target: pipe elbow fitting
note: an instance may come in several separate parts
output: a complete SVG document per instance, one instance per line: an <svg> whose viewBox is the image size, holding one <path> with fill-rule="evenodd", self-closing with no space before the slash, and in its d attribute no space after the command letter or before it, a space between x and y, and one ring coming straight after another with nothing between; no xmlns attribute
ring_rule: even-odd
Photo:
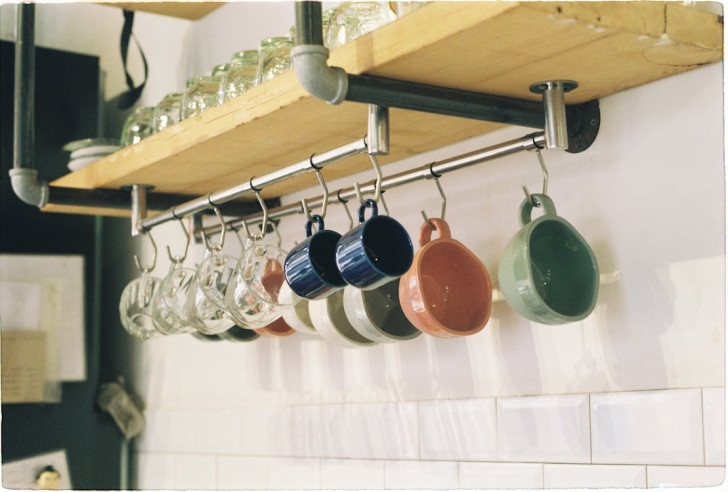
<svg viewBox="0 0 728 492"><path fill-rule="evenodd" d="M9 169L9 174L12 188L18 198L27 204L36 206L40 209L48 203L49 193L49 187L47 183L38 181L38 173L36 169L22 168Z"/></svg>
<svg viewBox="0 0 728 492"><path fill-rule="evenodd" d="M327 65L329 51L326 47L319 45L297 45L291 51L291 55L298 80L307 92L316 97L324 100L330 104L338 104L344 101L348 88L348 74L340 67L331 67Z"/></svg>

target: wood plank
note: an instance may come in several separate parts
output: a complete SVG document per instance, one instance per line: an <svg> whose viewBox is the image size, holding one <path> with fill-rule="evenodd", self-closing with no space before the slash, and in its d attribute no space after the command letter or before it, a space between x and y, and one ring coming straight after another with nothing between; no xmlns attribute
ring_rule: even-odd
<svg viewBox="0 0 728 492"><path fill-rule="evenodd" d="M220 7L228 2L208 1L184 1L149 2L143 1L119 2L100 0L93 0L97 3L127 10L137 11L190 20L198 20Z"/></svg>
<svg viewBox="0 0 728 492"><path fill-rule="evenodd" d="M566 96L569 104L601 97L722 59L722 17L666 2L433 2L331 53L330 64L343 67L350 73L366 73L525 99L539 99L527 90L533 82L565 78L579 81L580 87ZM240 97L176 125L53 183L60 186L91 188L115 188L136 183L153 184L159 192L198 194L224 189L365 136L366 106L348 102L334 107L307 95L291 72L252 89ZM384 164L498 129L499 124L393 109L391 113L391 154L380 159ZM357 156L325 168L326 179L344 176L370 167L367 157ZM278 196L316 184L315 176L305 175L265 189L265 197Z"/></svg>

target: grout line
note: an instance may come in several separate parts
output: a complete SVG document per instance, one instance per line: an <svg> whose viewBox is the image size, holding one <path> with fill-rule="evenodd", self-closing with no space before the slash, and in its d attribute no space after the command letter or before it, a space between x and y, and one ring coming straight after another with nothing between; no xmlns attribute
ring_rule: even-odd
<svg viewBox="0 0 728 492"><path fill-rule="evenodd" d="M541 485L544 490L546 488L545 479L545 464L541 462L542 481L542 483Z"/></svg>
<svg viewBox="0 0 728 492"><path fill-rule="evenodd" d="M647 470L647 465L644 465L644 470L645 484L645 488L648 488Z"/></svg>
<svg viewBox="0 0 728 492"><path fill-rule="evenodd" d="M706 446L705 419L704 398L703 387L700 390L700 402L701 410L700 414L701 418L701 424L703 447L702 445L703 457L703 466L707 465L706 464Z"/></svg>
<svg viewBox="0 0 728 492"><path fill-rule="evenodd" d="M589 441L590 459L590 463L593 464L593 447L594 445L592 427L592 404L591 400L592 396L590 392L588 395L588 409Z"/></svg>

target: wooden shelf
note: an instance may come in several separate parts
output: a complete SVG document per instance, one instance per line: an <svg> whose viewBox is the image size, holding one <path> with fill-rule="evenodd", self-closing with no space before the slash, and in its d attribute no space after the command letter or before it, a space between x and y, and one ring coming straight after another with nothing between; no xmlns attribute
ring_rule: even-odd
<svg viewBox="0 0 728 492"><path fill-rule="evenodd" d="M364 73L517 98L539 100L528 88L532 83L554 79L578 80L579 87L565 96L568 104L595 99L723 59L723 17L668 2L434 2L333 51L329 63L356 74ZM158 192L197 194L223 189L299 161L316 152L323 152L365 135L367 106L346 102L335 107L308 95L300 86L292 71L247 91L244 95L152 136L51 184L79 188L115 188L136 183L153 185ZM394 109L390 110L391 154L380 160L387 163L495 130L499 124ZM324 175L328 179L351 174L371 166L366 156L356 156L325 168ZM266 197L278 196L316 184L315 176L301 176L263 190ZM65 211L63 207L47 206L47 211Z"/></svg>
<svg viewBox="0 0 728 492"><path fill-rule="evenodd" d="M140 1L122 2L118 2L103 0L95 0L95 2L128 10L145 12L184 19L191 20L198 20L225 4L227 2L207 1L174 1L152 2Z"/></svg>

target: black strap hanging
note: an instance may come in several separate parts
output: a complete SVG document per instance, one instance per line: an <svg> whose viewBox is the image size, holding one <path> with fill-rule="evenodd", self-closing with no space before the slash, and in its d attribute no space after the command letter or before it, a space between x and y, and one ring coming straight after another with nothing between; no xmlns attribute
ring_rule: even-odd
<svg viewBox="0 0 728 492"><path fill-rule="evenodd" d="M121 109L127 109L133 106L140 97L146 83L148 74L148 66L146 58L137 39L133 34L132 30L134 17L134 11L123 10L124 20L124 24L122 29L120 47L127 85L130 89L120 95L118 101L118 107ZM144 79L140 85L135 88L134 82L129 73L127 66L127 59L129 44L131 38L133 38L141 56L144 68Z"/></svg>

